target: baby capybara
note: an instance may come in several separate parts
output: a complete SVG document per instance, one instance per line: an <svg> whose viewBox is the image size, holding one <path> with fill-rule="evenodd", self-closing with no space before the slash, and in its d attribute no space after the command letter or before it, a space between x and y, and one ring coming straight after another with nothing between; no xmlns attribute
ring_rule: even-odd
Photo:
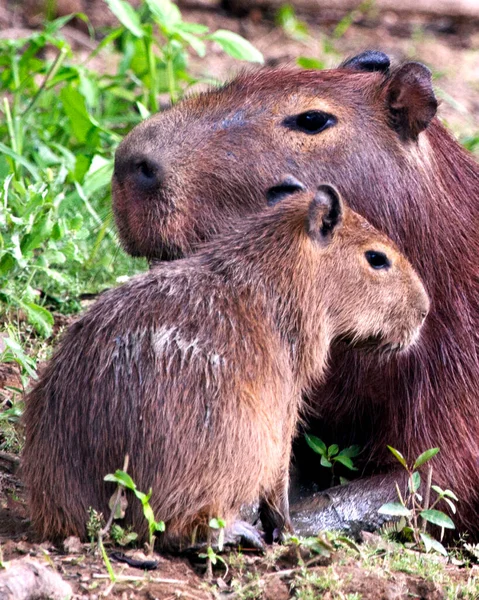
<svg viewBox="0 0 479 600"><path fill-rule="evenodd" d="M369 517L385 502L397 497L394 482L404 475L386 445L398 448L412 461L427 448L438 446L442 450L433 460L435 484L454 490L460 500L454 520L458 529L479 540L479 234L479 170L477 162L451 135L435 116L437 105L428 68L412 61L390 69L388 57L380 52L366 52L329 71L307 71L289 68L244 73L223 87L190 98L140 124L130 132L118 149L113 183L115 216L124 246L130 253L162 260L195 252L199 243L230 227L230 223L246 214L264 209L264 191L287 172L312 187L325 180L334 184L355 210L395 241L422 278L431 300L431 311L418 345L405 355L400 353L384 364L354 349L332 348L330 375L321 389L314 389L311 398L317 418L307 417L308 428L328 443L359 444L363 451L358 459L359 473L368 476L342 487L329 513L344 516L335 522L311 514L313 529L323 526L346 527L354 515L360 528L375 526ZM308 447L295 448L295 464L302 481L329 485L318 477L322 471Z"/></svg>
<svg viewBox="0 0 479 600"><path fill-rule="evenodd" d="M210 517L223 517L234 532L235 520L241 505L261 498L261 517L268 541L279 536L288 523L288 474L291 445L301 408L302 393L324 374L330 343L338 338L401 349L416 340L430 304L419 278L391 241L344 205L335 189L324 184L313 194L304 192L301 184L290 177L269 191L270 208L241 222L192 257L161 265L100 297L96 304L69 329L59 348L26 401L26 440L23 462L32 521L41 538L54 539L76 534L84 539L89 506L106 513L113 487L102 480L104 475L120 467L126 454L130 456L130 473L140 490L152 489L151 505L157 518L166 521L166 531L159 542L165 548L185 547L194 535L197 541L205 538ZM131 498L125 521L144 537L147 531L139 501Z"/></svg>

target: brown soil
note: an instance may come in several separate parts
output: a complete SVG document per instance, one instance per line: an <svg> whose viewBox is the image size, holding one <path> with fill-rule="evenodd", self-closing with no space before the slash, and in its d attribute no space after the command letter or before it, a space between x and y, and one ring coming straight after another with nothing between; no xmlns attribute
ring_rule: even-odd
<svg viewBox="0 0 479 600"><path fill-rule="evenodd" d="M426 565L426 573L416 574L411 567L389 564L386 558L392 545L377 536L369 536L366 542L358 546L357 553L337 541L329 556L317 556L304 549L299 550L295 545L273 547L263 556L245 553L235 553L224 557L230 566L227 574L223 567L214 570L212 582L206 582L204 561L158 555L146 556L141 552L129 550L127 554L139 560L154 560L158 562L157 569L149 572L111 561L118 581L114 584L110 581L104 564L90 544L82 544L75 538L70 538L59 548L48 543L36 544L28 523L21 484L13 476L5 475L1 478L0 539L4 561L34 560L50 566L73 588L73 600L107 598L143 600L183 598L197 600L220 598L259 598L267 600L285 600L292 597L360 600L395 600L413 598L428 600L439 600L445 598L479 598L479 567L462 568L449 564L441 558L426 560L417 555ZM412 551L402 550L404 554L415 555Z"/></svg>

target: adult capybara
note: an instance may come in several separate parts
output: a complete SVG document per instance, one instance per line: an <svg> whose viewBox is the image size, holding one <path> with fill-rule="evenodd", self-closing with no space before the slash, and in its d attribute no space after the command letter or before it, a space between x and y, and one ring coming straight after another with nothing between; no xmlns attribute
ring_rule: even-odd
<svg viewBox="0 0 479 600"><path fill-rule="evenodd" d="M287 171L311 185L323 180L334 183L355 209L396 241L422 276L433 304L421 345L382 366L373 358L351 351L335 350L330 378L317 395L320 423L314 423L315 434L340 444L359 443L363 448L363 474L386 473L380 480L362 479L341 490L342 503L348 510L353 504L361 522L361 505L367 514L371 508L370 498L362 496L363 485L374 490L375 508L395 494L396 464L385 444L398 448L411 459L430 446L440 446L441 452L434 460L434 479L440 486L453 488L460 499L456 524L477 538L479 531L479 375L479 173L475 159L458 144L435 117L436 105L429 69L412 61L390 71L387 55L370 51L345 62L340 68L326 71L268 70L242 75L222 88L193 97L137 126L118 148L113 184L115 213L123 245L130 253L163 260L193 252L199 242L230 226L231 219L263 208L264 190ZM311 454L306 461L300 454L295 461L304 474L311 462L320 471ZM338 503L332 512L337 515L342 508Z"/></svg>
<svg viewBox="0 0 479 600"><path fill-rule="evenodd" d="M238 222L235 230L220 236L192 257L162 265L103 295L91 309L72 326L26 402L24 468L32 520L42 539L77 535L84 539L89 506L106 513L112 489L102 478L122 465L125 454L130 456L130 472L139 489L152 489L151 505L157 518L165 519L166 531L161 540L163 547L175 548L206 537L210 517L222 517L231 526L242 505L261 498L260 516L269 541L288 526L288 491L290 451L304 391L324 373L330 343L339 338L371 342L375 345L402 348L416 340L430 304L419 278L391 241L343 205L334 187L322 185L315 194L302 192L303 185L291 178L269 191L269 198L276 206ZM126 520L141 535L146 535L146 524L139 502L131 498Z"/></svg>

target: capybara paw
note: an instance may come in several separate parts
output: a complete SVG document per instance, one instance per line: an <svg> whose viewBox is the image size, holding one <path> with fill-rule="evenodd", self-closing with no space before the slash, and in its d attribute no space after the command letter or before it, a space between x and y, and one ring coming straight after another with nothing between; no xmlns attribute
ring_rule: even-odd
<svg viewBox="0 0 479 600"><path fill-rule="evenodd" d="M263 538L259 531L252 525L244 521L238 520L225 529L224 544L230 546L246 548L252 548L264 552L265 550L265 546Z"/></svg>

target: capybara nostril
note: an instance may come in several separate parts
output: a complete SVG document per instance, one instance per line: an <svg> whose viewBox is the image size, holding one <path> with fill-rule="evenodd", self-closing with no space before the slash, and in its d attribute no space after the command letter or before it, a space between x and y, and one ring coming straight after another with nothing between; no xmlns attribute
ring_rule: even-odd
<svg viewBox="0 0 479 600"><path fill-rule="evenodd" d="M119 183L123 183L124 179L128 179L129 183L137 187L141 191L147 192L160 187L164 179L164 169L159 161L147 157L143 155L127 156L117 153L115 164L114 177Z"/></svg>
<svg viewBox="0 0 479 600"><path fill-rule="evenodd" d="M159 163L148 158L143 157L135 160L132 165L131 170L131 175L133 176L133 180L141 189L148 189L160 187L164 178L164 171Z"/></svg>

